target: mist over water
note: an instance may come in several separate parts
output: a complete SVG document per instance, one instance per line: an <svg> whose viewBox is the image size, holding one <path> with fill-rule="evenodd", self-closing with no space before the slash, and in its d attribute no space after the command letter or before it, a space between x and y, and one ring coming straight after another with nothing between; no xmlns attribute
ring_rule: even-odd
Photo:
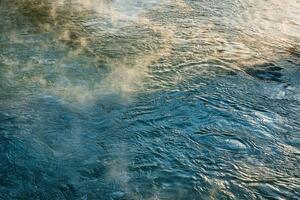
<svg viewBox="0 0 300 200"><path fill-rule="evenodd" d="M0 0L0 199L298 199L300 195L300 122L300 3L296 0L285 1L233 0L218 1L166 0L134 1L122 0Z"/></svg>

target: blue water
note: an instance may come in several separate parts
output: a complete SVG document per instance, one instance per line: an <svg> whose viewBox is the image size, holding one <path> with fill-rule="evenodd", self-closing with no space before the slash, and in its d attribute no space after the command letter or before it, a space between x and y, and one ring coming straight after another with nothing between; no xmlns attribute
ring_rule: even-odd
<svg viewBox="0 0 300 200"><path fill-rule="evenodd" d="M300 3L295 1L284 2L273 0L263 2L258 0L194 1L185 0L171 1L108 1L102 0L80 1L57 1L31 0L16 1L0 0L0 200L21 199L179 199L300 199L300 193L300 29L299 18Z"/></svg>

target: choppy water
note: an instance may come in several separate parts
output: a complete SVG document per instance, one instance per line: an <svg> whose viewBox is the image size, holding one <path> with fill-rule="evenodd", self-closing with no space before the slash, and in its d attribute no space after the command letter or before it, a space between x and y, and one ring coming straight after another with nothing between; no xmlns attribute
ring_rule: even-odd
<svg viewBox="0 0 300 200"><path fill-rule="evenodd" d="M0 0L0 199L215 199L300 199L300 4L298 0L281 1L277 0L214 0L210 1L198 0L154 0L148 1L132 0Z"/></svg>

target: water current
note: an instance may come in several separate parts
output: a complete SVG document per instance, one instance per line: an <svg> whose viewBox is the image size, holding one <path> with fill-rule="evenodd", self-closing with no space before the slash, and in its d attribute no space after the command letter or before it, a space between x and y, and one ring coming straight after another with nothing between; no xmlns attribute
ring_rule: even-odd
<svg viewBox="0 0 300 200"><path fill-rule="evenodd" d="M76 199L81 200L102 199L300 199L300 0L147 0L0 0L0 200L17 199Z"/></svg>

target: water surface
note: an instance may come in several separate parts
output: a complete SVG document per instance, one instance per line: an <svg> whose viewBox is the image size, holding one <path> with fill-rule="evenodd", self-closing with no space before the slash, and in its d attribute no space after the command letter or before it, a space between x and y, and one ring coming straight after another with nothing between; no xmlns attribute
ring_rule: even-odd
<svg viewBox="0 0 300 200"><path fill-rule="evenodd" d="M166 0L137 1L123 0L18 0L0 0L0 199L300 199L300 49L300 3L296 0L283 1L237 0L218 1Z"/></svg>

